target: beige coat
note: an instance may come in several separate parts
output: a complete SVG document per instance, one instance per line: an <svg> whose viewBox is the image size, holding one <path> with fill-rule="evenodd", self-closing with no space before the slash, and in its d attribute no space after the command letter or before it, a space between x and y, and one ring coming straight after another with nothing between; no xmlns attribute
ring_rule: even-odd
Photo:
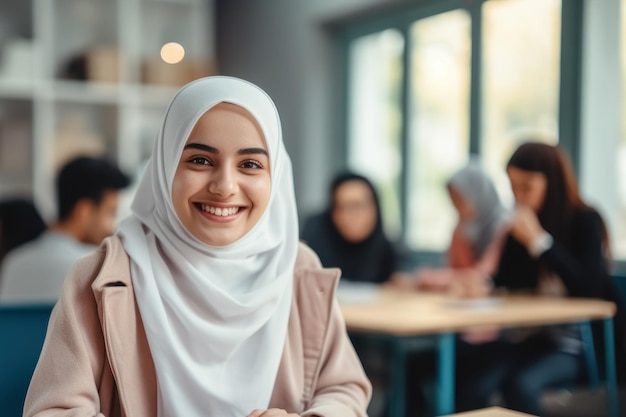
<svg viewBox="0 0 626 417"><path fill-rule="evenodd" d="M157 416L156 375L141 318L135 300L130 274L129 259L117 237L106 239L98 251L77 263L66 280L62 296L52 312L46 340L26 398L24 416L71 416L144 417ZM366 409L371 393L371 386L347 336L343 319L334 295L339 273L337 269L322 269L317 257L308 247L300 245L294 275L294 295L286 341L269 408L279 408L306 416L341 417L366 416Z"/></svg>

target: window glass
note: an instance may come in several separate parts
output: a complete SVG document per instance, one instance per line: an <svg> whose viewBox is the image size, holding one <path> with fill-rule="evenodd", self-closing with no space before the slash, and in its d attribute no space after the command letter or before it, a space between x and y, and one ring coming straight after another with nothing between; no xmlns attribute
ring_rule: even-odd
<svg viewBox="0 0 626 417"><path fill-rule="evenodd" d="M483 8L482 117L480 150L487 168L494 176L499 190L510 200L509 185L505 175L504 167L510 156L521 141L530 138L555 143L558 139L558 105L560 60L561 0L492 0L484 3Z"/></svg>
<svg viewBox="0 0 626 417"><path fill-rule="evenodd" d="M423 250L444 250L448 245L456 217L446 190L446 179L468 158L469 142L469 96L471 53L471 40L470 15L464 10L456 10L415 21L410 30L411 41L410 70L411 77L409 113L409 154L407 194L408 209L407 242L412 249Z"/></svg>
<svg viewBox="0 0 626 417"><path fill-rule="evenodd" d="M399 30L390 29L358 38L351 42L349 52L348 166L354 171L363 174L374 183L380 195L385 227L390 237L397 237L400 229L400 174L402 169L400 148L402 116L401 107L401 92L404 40Z"/></svg>
<svg viewBox="0 0 626 417"><path fill-rule="evenodd" d="M447 194L446 182L452 173L468 160L470 147L470 113L479 115L476 143L481 159L506 203L513 203L504 167L519 142L530 139L554 143L558 140L561 21L561 0L489 0L474 6L481 12L481 38L472 38L472 23L470 14L466 8L455 9L408 23L406 15L398 15L397 29L390 29L350 39L348 53L348 91L347 134L348 167L372 179L380 193L386 229L391 238L403 236L409 248L418 251L440 251L446 249L456 220L456 214ZM470 112L472 51L480 43L482 49L479 79L480 110ZM622 201L626 201L626 174L621 176ZM626 202L624 202L623 229L626 236ZM406 93L407 103L402 103L402 93ZM626 237L623 244L626 253Z"/></svg>

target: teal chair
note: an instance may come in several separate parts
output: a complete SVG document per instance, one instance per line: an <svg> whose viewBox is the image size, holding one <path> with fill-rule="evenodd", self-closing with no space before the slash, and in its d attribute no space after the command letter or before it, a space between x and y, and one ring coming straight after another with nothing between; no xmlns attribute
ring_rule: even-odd
<svg viewBox="0 0 626 417"><path fill-rule="evenodd" d="M0 305L0 414L4 417L18 417L22 415L24 401L31 377L39 357L42 346L46 333L49 318L53 305Z"/></svg>
<svg viewBox="0 0 626 417"><path fill-rule="evenodd" d="M618 304L620 306L623 308L626 308L626 275L613 275L611 278L614 290L616 291L615 297Z"/></svg>

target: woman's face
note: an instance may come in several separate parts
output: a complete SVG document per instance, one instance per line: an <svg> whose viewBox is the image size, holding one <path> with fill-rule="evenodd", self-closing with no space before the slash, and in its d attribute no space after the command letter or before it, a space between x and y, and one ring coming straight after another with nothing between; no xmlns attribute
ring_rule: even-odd
<svg viewBox="0 0 626 417"><path fill-rule="evenodd" d="M375 227L377 219L377 211L373 196L371 191L367 184L357 180L351 180L343 183L336 188L334 196L334 205L332 215L335 226L341 235L349 242L357 243L366 239L373 231Z"/></svg>
<svg viewBox="0 0 626 417"><path fill-rule="evenodd" d="M187 140L174 177L172 189L173 204L176 213L187 230L198 239L212 246L223 246L233 243L245 235L257 223L268 206L271 189L270 163L266 144L260 127L254 118L243 108L229 103L221 103L206 112L198 121Z"/></svg>
<svg viewBox="0 0 626 417"><path fill-rule="evenodd" d="M529 207L537 214L543 205L547 188L547 178L543 173L532 171L527 171L510 165L507 169L507 173L509 177L516 204Z"/></svg>
<svg viewBox="0 0 626 417"><path fill-rule="evenodd" d="M462 222L470 221L476 217L476 209L474 205L452 186L448 186L448 191L452 202L459 216L459 220Z"/></svg>

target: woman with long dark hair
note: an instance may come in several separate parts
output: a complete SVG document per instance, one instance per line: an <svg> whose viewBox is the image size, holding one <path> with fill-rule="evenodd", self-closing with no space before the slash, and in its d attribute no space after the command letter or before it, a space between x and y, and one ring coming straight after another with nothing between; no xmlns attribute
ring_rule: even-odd
<svg viewBox="0 0 626 417"><path fill-rule="evenodd" d="M535 142L522 144L512 155L506 167L516 204L516 209L494 278L494 287L511 292L527 292L559 297L582 297L605 298L609 297L609 245L607 229L600 214L582 200L569 160L559 147ZM462 346L465 350L460 359L458 397L457 409L463 410L484 407L492 394L499 390L506 407L535 415L542 415L541 394L548 387L575 381L581 373L582 344L576 326L564 325L528 332L516 330L504 332L498 341L476 346Z"/></svg>
<svg viewBox="0 0 626 417"><path fill-rule="evenodd" d="M500 269L496 277L496 284L512 289L540 289L547 273L558 274L569 296L601 298L606 295L609 257L610 252L607 228L599 213L582 200L571 165L567 157L560 148L540 143L526 143L518 148L509 161L507 170L517 205L517 212L512 223L511 233L500 263Z"/></svg>

